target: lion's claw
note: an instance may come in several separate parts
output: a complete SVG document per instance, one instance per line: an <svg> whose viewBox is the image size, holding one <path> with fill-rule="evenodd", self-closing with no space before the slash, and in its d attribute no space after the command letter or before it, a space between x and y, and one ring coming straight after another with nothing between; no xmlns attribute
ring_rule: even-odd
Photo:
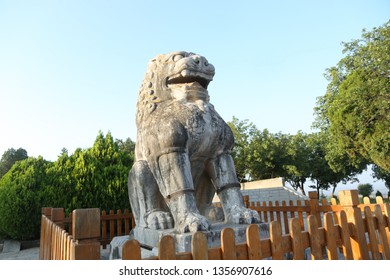
<svg viewBox="0 0 390 280"><path fill-rule="evenodd" d="M210 226L210 224L208 220L200 214L191 212L186 212L176 227L179 232L181 233L194 232L201 231L205 231L209 230Z"/></svg>
<svg viewBox="0 0 390 280"><path fill-rule="evenodd" d="M247 224L260 223L260 219L259 215L256 211L243 207L237 206L235 206L230 209L230 213L227 214L226 218L226 222L230 223L239 224Z"/></svg>
<svg viewBox="0 0 390 280"><path fill-rule="evenodd" d="M154 229L166 229L173 228L173 219L170 213L162 211L154 211L148 215L146 219L148 227Z"/></svg>

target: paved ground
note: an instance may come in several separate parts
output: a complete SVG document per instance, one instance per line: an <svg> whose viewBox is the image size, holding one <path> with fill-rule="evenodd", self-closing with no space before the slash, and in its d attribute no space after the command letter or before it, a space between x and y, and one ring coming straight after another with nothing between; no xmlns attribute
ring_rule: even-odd
<svg viewBox="0 0 390 280"><path fill-rule="evenodd" d="M22 242L7 240L2 240L0 243L0 260L39 260L39 242L37 241L26 242Z"/></svg>
<svg viewBox="0 0 390 280"><path fill-rule="evenodd" d="M0 260L39 260L39 247L37 248L32 248L21 250L18 252L12 252L4 253L0 253Z"/></svg>
<svg viewBox="0 0 390 280"><path fill-rule="evenodd" d="M27 242L21 242L13 241L9 242L9 241L2 240L0 243L0 260L39 260L39 241ZM107 260L109 256L109 246L107 246L107 249L101 249L101 259Z"/></svg>

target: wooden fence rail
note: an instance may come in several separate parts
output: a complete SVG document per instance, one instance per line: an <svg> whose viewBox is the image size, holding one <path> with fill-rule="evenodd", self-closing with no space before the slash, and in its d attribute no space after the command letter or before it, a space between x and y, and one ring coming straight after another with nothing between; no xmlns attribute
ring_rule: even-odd
<svg viewBox="0 0 390 280"><path fill-rule="evenodd" d="M202 231L194 234L192 240L192 252L182 253L176 253L173 237L166 236L159 241L159 255L154 259L297 259L390 259L390 205L379 200L374 204L359 204L357 191L339 191L340 202L339 206L333 200L330 205L324 201L320 204L315 194L310 193L310 201L295 205L291 203L254 205L247 205L259 212L263 221L269 223L270 231L270 238L260 240L257 227L247 226L247 242L243 244L235 244L231 229L224 229L221 238L221 248L207 248L207 241ZM113 237L119 235L127 235L135 224L132 215L127 211L115 213L111 210L108 215L104 211L100 214L99 209L78 209L73 211L71 216L66 218L61 208L43 208L42 215L40 259L100 259L100 247L109 244ZM125 243L122 254L122 259L141 259L139 244L135 239ZM93 252L87 255L86 251Z"/></svg>

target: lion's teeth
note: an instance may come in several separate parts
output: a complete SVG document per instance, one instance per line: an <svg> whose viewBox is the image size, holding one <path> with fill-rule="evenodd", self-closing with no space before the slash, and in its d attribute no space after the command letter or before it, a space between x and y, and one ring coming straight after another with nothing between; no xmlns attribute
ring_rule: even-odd
<svg viewBox="0 0 390 280"><path fill-rule="evenodd" d="M189 76L191 72L189 71L191 70L183 70L181 73L182 76L185 77Z"/></svg>

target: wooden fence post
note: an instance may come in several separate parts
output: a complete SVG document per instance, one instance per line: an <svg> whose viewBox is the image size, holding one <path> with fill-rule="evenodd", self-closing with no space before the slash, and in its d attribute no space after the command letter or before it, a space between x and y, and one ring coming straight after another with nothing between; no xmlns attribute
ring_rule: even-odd
<svg viewBox="0 0 390 280"><path fill-rule="evenodd" d="M317 218L317 222L320 228L321 226L322 228L322 223L320 213L318 212L318 208L319 204L317 192L315 191L311 191L309 192L310 204L310 215L312 215L316 217Z"/></svg>
<svg viewBox="0 0 390 280"><path fill-rule="evenodd" d="M357 190L344 190L339 192L340 203L345 209L347 215L348 223L353 223L353 232L350 234L351 238L351 245L353 253L354 259L361 260L361 259L365 260L369 259L368 247L365 234L365 230L361 210L358 206L359 203L358 192Z"/></svg>
<svg viewBox="0 0 390 280"><path fill-rule="evenodd" d="M97 208L91 208L89 209L77 209L73 211L72 220L72 234L74 241L74 243L72 255L72 259L77 260L95 260L100 259L100 244L99 240L100 236L100 210Z"/></svg>
<svg viewBox="0 0 390 280"><path fill-rule="evenodd" d="M64 228L64 221L65 215L64 208L52 208L51 211L51 220L57 225L62 228Z"/></svg>

